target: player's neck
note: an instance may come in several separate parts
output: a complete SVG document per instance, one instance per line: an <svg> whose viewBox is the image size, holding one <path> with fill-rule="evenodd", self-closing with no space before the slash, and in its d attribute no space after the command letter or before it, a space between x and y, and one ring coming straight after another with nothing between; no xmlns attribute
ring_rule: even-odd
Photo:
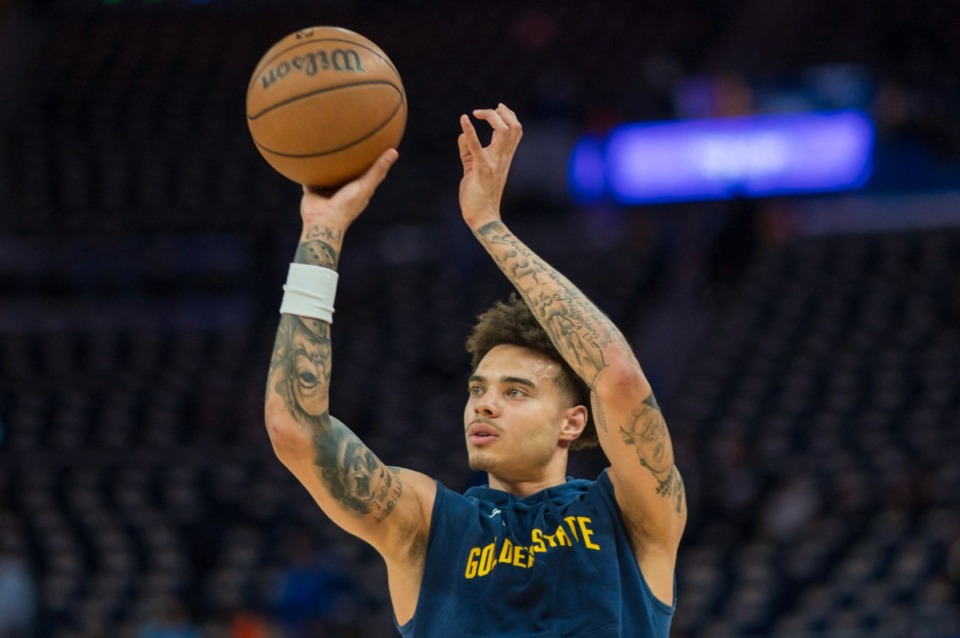
<svg viewBox="0 0 960 638"><path fill-rule="evenodd" d="M507 492L516 496L523 498L539 492L550 487L562 484L566 482L565 471L547 473L540 477L528 480L509 480L496 476L492 474L488 474L488 487L498 490Z"/></svg>

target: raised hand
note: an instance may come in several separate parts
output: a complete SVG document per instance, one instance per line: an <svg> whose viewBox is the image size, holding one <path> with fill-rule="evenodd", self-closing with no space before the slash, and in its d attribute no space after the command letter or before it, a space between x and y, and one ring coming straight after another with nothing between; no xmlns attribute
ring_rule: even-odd
<svg viewBox="0 0 960 638"><path fill-rule="evenodd" d="M398 157L396 149L387 149L363 175L334 191L319 190L304 186L300 210L305 227L319 225L344 232L366 208L370 199Z"/></svg>
<svg viewBox="0 0 960 638"><path fill-rule="evenodd" d="M494 132L489 146L483 146L468 115L461 115L460 120L462 131L458 138L459 152L464 171L459 190L460 205L464 219L470 228L475 230L490 222L499 220L502 195L511 163L522 136L522 127L514 112L501 103L494 109L480 109L472 111L475 118L488 122Z"/></svg>

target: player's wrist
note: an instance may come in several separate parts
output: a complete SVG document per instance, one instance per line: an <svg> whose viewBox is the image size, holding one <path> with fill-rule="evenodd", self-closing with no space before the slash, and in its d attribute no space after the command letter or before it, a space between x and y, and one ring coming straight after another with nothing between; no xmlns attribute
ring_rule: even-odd
<svg viewBox="0 0 960 638"><path fill-rule="evenodd" d="M290 263L286 284L283 286L284 294L280 309L280 314L288 314L317 319L332 325L335 297L339 274L333 269L320 266L297 263Z"/></svg>
<svg viewBox="0 0 960 638"><path fill-rule="evenodd" d="M302 227L298 242L298 248L293 262L328 267L336 270L337 262L341 253L345 234L347 229L346 225L328 223L324 220L305 221Z"/></svg>
<svg viewBox="0 0 960 638"><path fill-rule="evenodd" d="M309 224L304 226L298 239L298 246L302 247L315 242L321 242L338 255L341 253L343 246L343 239L347 229L334 226ZM311 265L322 265L336 269L335 265L319 264L295 258L293 262L304 263Z"/></svg>
<svg viewBox="0 0 960 638"><path fill-rule="evenodd" d="M329 204L321 207L305 207L301 208L302 237L312 233L323 232L344 234L358 215L350 215L335 208Z"/></svg>
<svg viewBox="0 0 960 638"><path fill-rule="evenodd" d="M487 208L485 209L479 209L470 212L464 211L463 215L464 219L468 226L472 231L477 232L483 227L493 223L502 221L499 208Z"/></svg>
<svg viewBox="0 0 960 638"><path fill-rule="evenodd" d="M506 227L502 220L498 218L489 219L479 223L471 227L472 231L477 238L482 240L492 232L501 232L506 231Z"/></svg>

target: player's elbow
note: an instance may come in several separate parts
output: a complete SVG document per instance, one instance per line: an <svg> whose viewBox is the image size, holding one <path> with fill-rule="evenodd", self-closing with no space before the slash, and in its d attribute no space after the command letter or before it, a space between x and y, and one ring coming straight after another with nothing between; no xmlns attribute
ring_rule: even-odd
<svg viewBox="0 0 960 638"><path fill-rule="evenodd" d="M650 386L637 361L631 355L614 356L608 360L607 365L598 376L594 386L593 391L600 400L615 400L638 395L645 396L650 392Z"/></svg>
<svg viewBox="0 0 960 638"><path fill-rule="evenodd" d="M292 418L282 400L276 394L267 398L265 405L265 424L274 451L280 461L287 465L303 455L310 453L311 442L307 434Z"/></svg>

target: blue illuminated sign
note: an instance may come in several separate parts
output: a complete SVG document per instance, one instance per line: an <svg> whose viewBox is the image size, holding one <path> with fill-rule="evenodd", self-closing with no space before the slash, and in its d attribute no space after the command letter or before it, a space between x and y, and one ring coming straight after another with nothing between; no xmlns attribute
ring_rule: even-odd
<svg viewBox="0 0 960 638"><path fill-rule="evenodd" d="M760 196L844 190L863 186L870 177L874 130L869 117L858 111L827 112L624 125L615 129L602 141L594 137L583 137L573 151L570 163L570 183L575 196L584 201L595 201L608 194L621 203L629 204Z"/></svg>

